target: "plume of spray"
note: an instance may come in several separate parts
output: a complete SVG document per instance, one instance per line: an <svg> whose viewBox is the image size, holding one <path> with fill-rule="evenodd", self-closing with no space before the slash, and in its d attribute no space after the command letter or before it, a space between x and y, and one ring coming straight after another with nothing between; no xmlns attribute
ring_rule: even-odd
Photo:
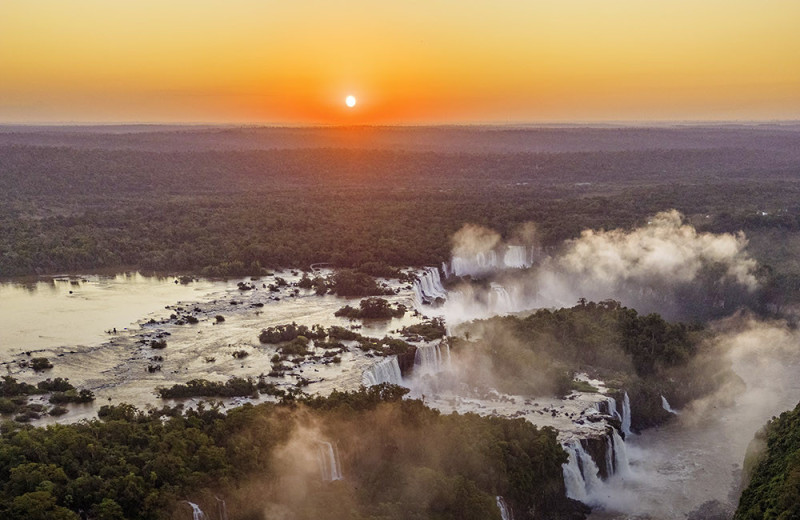
<svg viewBox="0 0 800 520"><path fill-rule="evenodd" d="M712 325L713 335L703 347L703 352L694 362L697 377L722 381L715 390L705 397L689 402L671 422L656 430L649 430L627 444L632 465L630 473L625 479L613 478L588 501L608 511L670 519L702 517L703 511L718 510L731 517L743 485L742 466L746 453L759 445L752 442L755 434L770 418L794 407L800 399L800 382L796 375L800 367L800 333L788 327L784 322L759 320L746 313L738 313Z"/></svg>
<svg viewBox="0 0 800 520"><path fill-rule="evenodd" d="M746 252L747 240L743 234L699 232L675 210L657 213L646 225L630 230L584 230L579 237L565 242L557 253L541 258L529 269L484 268L471 273L492 283L463 283L453 289L442 312L450 325L496 314L541 308L572 306L580 298L597 301L615 299L644 313L657 311L668 318L703 317L728 314L751 295L758 285L755 273L757 264ZM497 234L477 226L464 226L453 238L453 259L467 252L486 251L486 247L498 248L502 245ZM508 296L500 307L494 294L499 285ZM530 226L523 226L520 232L528 240L536 240Z"/></svg>

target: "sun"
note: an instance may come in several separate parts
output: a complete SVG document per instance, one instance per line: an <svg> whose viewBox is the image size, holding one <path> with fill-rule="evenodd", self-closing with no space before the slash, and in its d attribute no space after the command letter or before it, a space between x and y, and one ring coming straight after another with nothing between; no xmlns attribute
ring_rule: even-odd
<svg viewBox="0 0 800 520"><path fill-rule="evenodd" d="M351 108L355 106L357 101L354 95L348 95L345 100L345 104L349 107Z"/></svg>

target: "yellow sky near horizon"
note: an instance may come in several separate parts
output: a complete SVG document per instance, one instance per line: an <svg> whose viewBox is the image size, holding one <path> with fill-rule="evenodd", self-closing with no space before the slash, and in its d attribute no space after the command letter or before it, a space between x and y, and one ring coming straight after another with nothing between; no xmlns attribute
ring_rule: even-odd
<svg viewBox="0 0 800 520"><path fill-rule="evenodd" d="M800 119L800 0L567 0L423 1L383 2L362 0L336 1L194 0L1 0L0 5L0 122L229 122L299 124L396 124L628 120ZM349 110L343 102L348 93L358 97L358 106Z"/></svg>

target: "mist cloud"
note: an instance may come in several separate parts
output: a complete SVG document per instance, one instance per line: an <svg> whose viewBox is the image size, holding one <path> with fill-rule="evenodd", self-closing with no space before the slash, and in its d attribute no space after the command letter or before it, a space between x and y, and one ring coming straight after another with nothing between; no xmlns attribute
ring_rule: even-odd
<svg viewBox="0 0 800 520"><path fill-rule="evenodd" d="M453 238L451 273L479 276L491 282L480 286L465 283L454 288L443 312L450 324L502 313L541 308L573 306L580 297L596 301L615 299L642 312L658 312L669 318L685 318L702 319L729 314L749 300L759 285L755 275L757 264L747 253L747 240L744 234L698 232L676 209L656 214L646 225L630 230L584 230L578 238L566 241L557 252L546 254L535 246L535 227L527 225L507 243L503 243L495 232L478 226L464 226Z"/></svg>

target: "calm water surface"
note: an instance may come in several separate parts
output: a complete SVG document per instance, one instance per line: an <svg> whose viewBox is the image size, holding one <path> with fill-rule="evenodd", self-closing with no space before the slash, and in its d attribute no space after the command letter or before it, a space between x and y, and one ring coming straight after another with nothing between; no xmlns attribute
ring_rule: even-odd
<svg viewBox="0 0 800 520"><path fill-rule="evenodd" d="M94 344L108 339L107 331L115 328L119 331L124 330L143 317L162 311L168 315L164 307L180 301L202 299L213 291L226 287L228 282L204 280L195 281L185 285L175 283L175 277L145 276L139 273L126 273L106 277L102 276L60 277L25 283L11 281L0 283L0 361L24 351L45 349L53 347Z"/></svg>

